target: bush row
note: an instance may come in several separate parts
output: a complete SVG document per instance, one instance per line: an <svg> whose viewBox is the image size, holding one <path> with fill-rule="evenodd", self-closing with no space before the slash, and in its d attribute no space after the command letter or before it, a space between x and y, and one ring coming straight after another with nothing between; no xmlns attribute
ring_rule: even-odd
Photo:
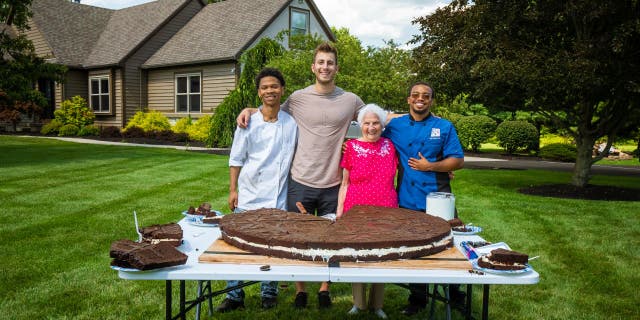
<svg viewBox="0 0 640 320"><path fill-rule="evenodd" d="M207 140L211 125L211 115L205 115L196 121L192 121L191 117L182 118L172 127L168 118L158 111L142 112L137 112L124 129L112 126L106 127L99 127L93 124L96 115L89 109L85 100L78 95L71 99L63 101L60 108L54 112L55 118L41 128L41 133L45 135L72 136L97 136L111 138L148 138L176 142L199 141L203 142Z"/></svg>
<svg viewBox="0 0 640 320"><path fill-rule="evenodd" d="M484 115L466 116L454 117L454 123L461 143L464 149L478 152L480 145L495 136L498 145L504 149L507 153L512 154L520 150L525 151L538 150L539 144L539 136L538 131L534 125L526 121L514 120L504 121L496 126L496 121L489 117Z"/></svg>

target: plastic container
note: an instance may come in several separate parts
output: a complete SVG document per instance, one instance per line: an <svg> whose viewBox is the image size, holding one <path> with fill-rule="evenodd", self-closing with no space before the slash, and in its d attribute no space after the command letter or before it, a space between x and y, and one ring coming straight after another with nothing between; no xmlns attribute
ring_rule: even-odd
<svg viewBox="0 0 640 320"><path fill-rule="evenodd" d="M446 220L450 220L454 218L455 210L455 197L452 193L440 192L432 192L427 195L426 200L426 213L435 216L440 217Z"/></svg>

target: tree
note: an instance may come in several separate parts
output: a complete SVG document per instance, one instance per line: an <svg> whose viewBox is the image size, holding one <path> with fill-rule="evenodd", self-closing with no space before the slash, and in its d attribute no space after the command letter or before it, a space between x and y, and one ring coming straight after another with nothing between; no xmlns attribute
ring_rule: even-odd
<svg viewBox="0 0 640 320"><path fill-rule="evenodd" d="M391 41L381 48L369 47L365 49L357 38L349 33L348 29L343 28L339 29L334 28L333 32L336 36L335 45L338 51L338 64L340 69L336 78L337 86L357 94L367 103L375 103L387 109L399 111L407 109L406 99L407 95L407 88L414 78L409 67L411 60L410 52L400 49L398 45ZM270 66L280 69L287 80L286 96L294 91L313 84L315 80L310 68L313 58L313 51L317 45L324 40L316 36L309 35L292 38L291 49L285 51L281 56L275 57L269 62Z"/></svg>
<svg viewBox="0 0 640 320"><path fill-rule="evenodd" d="M255 77L271 58L281 55L283 48L279 43L269 38L262 38L256 45L243 53L239 61L242 66L242 71L236 89L232 90L216 109L214 115L211 119L211 128L206 143L209 146L227 147L231 145L233 140L233 135L236 125L236 117L244 107L257 107L260 103L254 81Z"/></svg>
<svg viewBox="0 0 640 320"><path fill-rule="evenodd" d="M66 67L47 63L40 57L36 56L33 45L24 35L19 33L28 29L28 19L31 15L30 8L32 0L5 0L0 5L0 56L3 60L0 60L0 119L12 122L15 129L23 114L30 115L39 114L47 102L45 98L33 85L38 79L47 79L62 82Z"/></svg>
<svg viewBox="0 0 640 320"><path fill-rule="evenodd" d="M496 111L510 111L521 110L538 112L556 127L570 133L576 142L577 157L573 172L572 183L580 187L586 186L590 178L591 165L600 158L592 158L592 148L597 138L608 137L607 151L621 129L630 125L637 127L640 96L640 2L636 0L606 1L575 0L565 1L546 0L526 1L454 0L448 6L438 9L434 14L416 19L414 23L420 24L421 34L412 40L419 44L414 53L418 74L430 79L439 89L452 96L462 92L470 92L471 98Z"/></svg>

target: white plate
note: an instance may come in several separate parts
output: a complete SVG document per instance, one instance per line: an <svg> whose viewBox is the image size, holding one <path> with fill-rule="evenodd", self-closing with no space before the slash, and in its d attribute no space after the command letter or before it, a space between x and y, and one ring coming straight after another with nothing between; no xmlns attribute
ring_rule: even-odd
<svg viewBox="0 0 640 320"><path fill-rule="evenodd" d="M161 270L165 270L175 268L182 266L183 265L176 265L178 266L174 266L159 268L147 270L141 270L133 268L128 268L116 266L110 266L111 268L112 269L117 271L132 272L140 273L145 272L152 272Z"/></svg>
<svg viewBox="0 0 640 320"><path fill-rule="evenodd" d="M495 243L488 245L480 247L474 248L474 251L480 256L488 254L493 250L500 248L506 249L507 250L511 250L511 248L504 242L498 242L500 243Z"/></svg>
<svg viewBox="0 0 640 320"><path fill-rule="evenodd" d="M458 231L454 231L456 230L452 229L453 234L456 235L473 235L478 233L482 231L482 228L477 226L465 226L469 229L472 229L469 231L464 232Z"/></svg>
<svg viewBox="0 0 640 320"><path fill-rule="evenodd" d="M202 222L202 220L187 220L187 223L194 226L201 227L218 227L218 224L214 224L206 223Z"/></svg>
<svg viewBox="0 0 640 320"><path fill-rule="evenodd" d="M525 273L529 272L533 270L531 266L527 263L525 268L520 270L500 270L484 268L479 266L477 260L479 259L476 259L472 261L473 270L474 269L488 273L504 275L513 275Z"/></svg>
<svg viewBox="0 0 640 320"><path fill-rule="evenodd" d="M188 211L183 211L182 213L187 219L187 221L200 221L205 217L204 215L190 214L189 215ZM224 215L220 212L216 210L212 210L216 215L217 216L221 216Z"/></svg>

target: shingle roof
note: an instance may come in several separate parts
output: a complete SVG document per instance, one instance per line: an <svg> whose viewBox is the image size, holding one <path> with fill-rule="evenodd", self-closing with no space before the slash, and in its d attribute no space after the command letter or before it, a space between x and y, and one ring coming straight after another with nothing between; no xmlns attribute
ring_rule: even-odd
<svg viewBox="0 0 640 320"><path fill-rule="evenodd" d="M32 20L36 25L51 48L55 56L55 62L69 66L81 66L97 41L112 15L113 10L106 9L74 3L66 0L34 0L32 4L33 15Z"/></svg>
<svg viewBox="0 0 640 320"><path fill-rule="evenodd" d="M126 57L180 8L187 2L192 0L160 0L118 10L105 9L97 7L74 3L67 0L34 0L32 4L33 20L51 48L55 56L55 62L70 66L84 67L86 68L118 64Z"/></svg>
<svg viewBox="0 0 640 320"><path fill-rule="evenodd" d="M187 63L193 63L237 59L240 54L278 14L282 10L286 8L291 0L228 0L220 2L209 4L200 12L145 63L142 67L152 67L176 65Z"/></svg>
<svg viewBox="0 0 640 320"><path fill-rule="evenodd" d="M91 53L84 62L84 67L90 67L117 64L124 58L170 17L182 6L189 0L159 0L144 4L115 11L98 40L95 44Z"/></svg>

